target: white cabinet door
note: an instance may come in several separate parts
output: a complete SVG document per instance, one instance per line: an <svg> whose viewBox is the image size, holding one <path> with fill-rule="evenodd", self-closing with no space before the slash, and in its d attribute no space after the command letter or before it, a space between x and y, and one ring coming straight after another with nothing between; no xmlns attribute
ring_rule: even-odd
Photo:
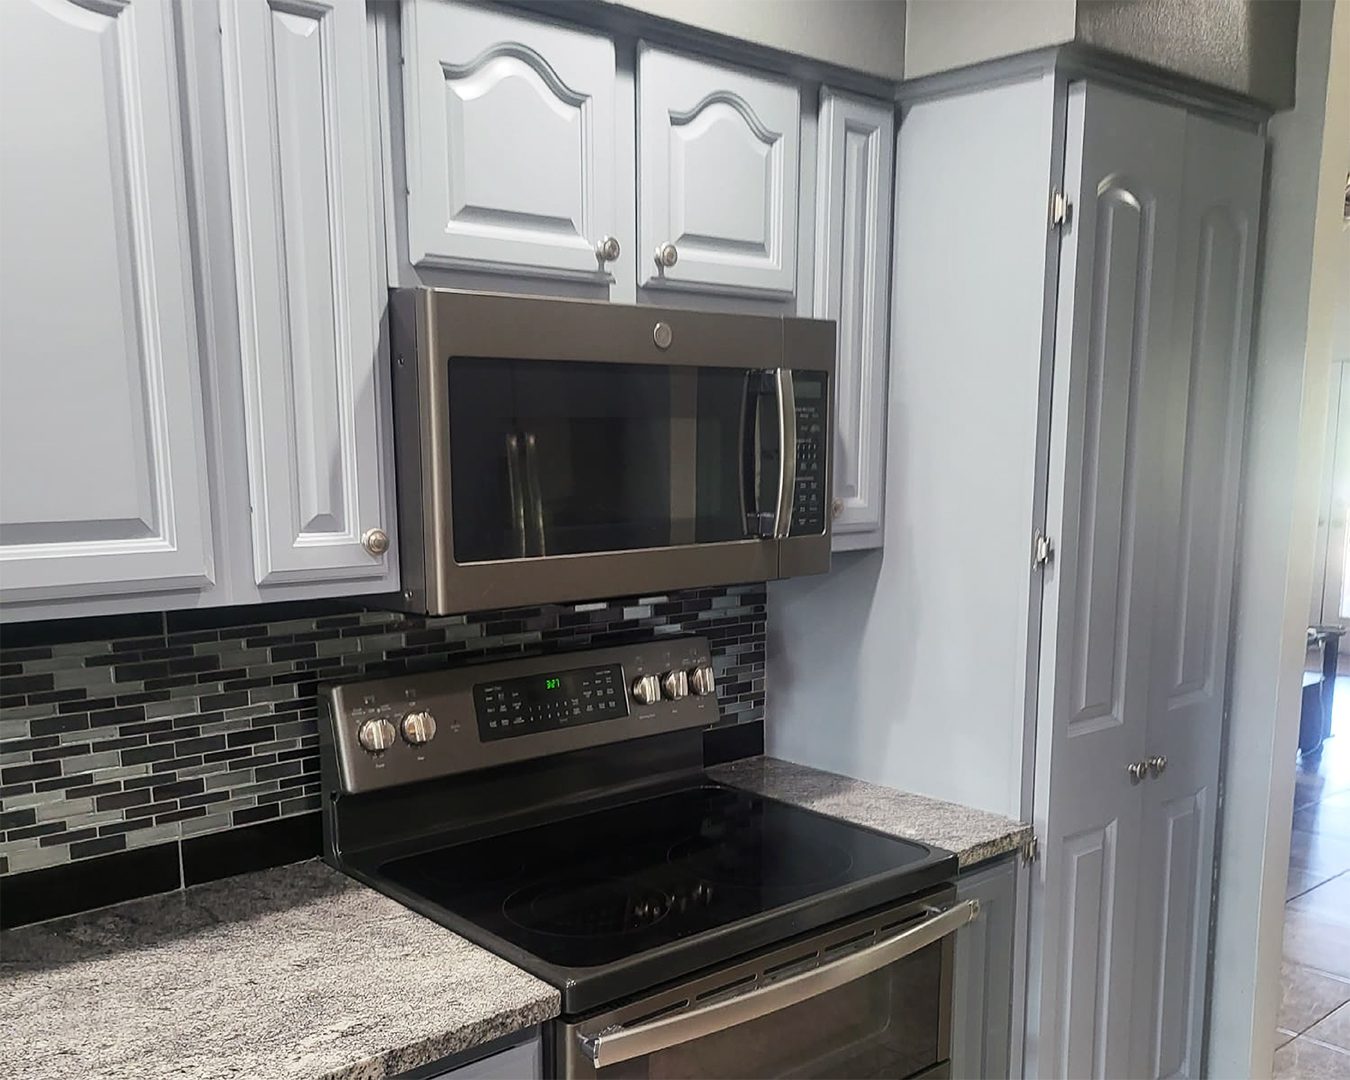
<svg viewBox="0 0 1350 1080"><path fill-rule="evenodd" d="M984 1080L1006 1080L1011 1071L1012 1015L1015 966L1018 862L1014 856L989 867L962 874L957 883L958 898L980 900L979 918L958 931L955 940L951 1075L955 1077L978 1077Z"/></svg>
<svg viewBox="0 0 1350 1080"><path fill-rule="evenodd" d="M393 530L382 487L377 268L374 177L364 13L361 5L332 0L224 0L221 6L226 109L256 582L260 585L338 579L377 579L389 576L394 556L366 551L362 536L369 529Z"/></svg>
<svg viewBox="0 0 1350 1080"><path fill-rule="evenodd" d="M1146 757L1162 759L1144 787L1141 880L1149 887L1140 896L1136 959L1132 1077L1199 1076L1204 1021L1206 964L1238 496L1264 153L1262 136L1197 116L1187 116L1181 213L1162 484L1163 520L1155 610L1151 705L1147 724Z"/></svg>
<svg viewBox="0 0 1350 1080"><path fill-rule="evenodd" d="M796 287L800 102L798 87L776 79L674 54L640 44L638 53L639 181L639 284L735 294L793 296ZM665 266L657 257L663 250L675 261Z"/></svg>
<svg viewBox="0 0 1350 1080"><path fill-rule="evenodd" d="M6 601L205 587L213 577L203 430L175 78L172 15L167 0L5 0L0 5L0 399L0 588Z"/></svg>
<svg viewBox="0 0 1350 1080"><path fill-rule="evenodd" d="M827 89L822 92L818 153L814 316L837 322L836 431L833 449L833 535L835 550L882 546L884 476L892 174L894 133L892 105L846 96Z"/></svg>
<svg viewBox="0 0 1350 1080"><path fill-rule="evenodd" d="M1037 896L1039 987L1030 1072L1046 1076L1109 1077L1130 1075L1129 1031L1140 863L1141 788L1126 769L1145 757L1154 626L1152 616L1165 511L1160 485L1186 115L1181 110L1078 82L1070 86L1065 181L1074 216L1062 243L1056 330L1047 524L1058 551L1045 576L1037 748L1036 826L1043 845Z"/></svg>
<svg viewBox="0 0 1350 1080"><path fill-rule="evenodd" d="M608 281L615 264L598 255L597 247L620 232L616 198L615 59L613 43L605 37L450 0L407 0L403 7L404 133L408 195L409 260L416 266L504 272L594 282ZM631 174L632 162L624 161L623 174Z"/></svg>

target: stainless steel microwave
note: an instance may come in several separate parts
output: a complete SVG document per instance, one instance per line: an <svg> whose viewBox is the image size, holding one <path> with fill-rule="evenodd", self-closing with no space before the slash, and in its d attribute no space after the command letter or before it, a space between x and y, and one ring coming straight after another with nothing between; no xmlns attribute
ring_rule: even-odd
<svg viewBox="0 0 1350 1080"><path fill-rule="evenodd" d="M398 289L390 297L402 592L397 604L411 611L442 614L779 578L829 569L831 470L835 330L829 321L669 310L651 307L424 289Z"/></svg>

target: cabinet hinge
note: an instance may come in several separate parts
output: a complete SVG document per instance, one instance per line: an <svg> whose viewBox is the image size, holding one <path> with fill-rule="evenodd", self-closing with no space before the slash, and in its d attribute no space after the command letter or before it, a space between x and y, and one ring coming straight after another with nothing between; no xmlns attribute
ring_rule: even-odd
<svg viewBox="0 0 1350 1080"><path fill-rule="evenodd" d="M1039 531L1035 535L1033 542L1033 566L1037 568L1043 568L1052 561L1054 554L1054 545L1050 537Z"/></svg>
<svg viewBox="0 0 1350 1080"><path fill-rule="evenodd" d="M1050 222L1053 227L1059 228L1064 226L1070 222L1072 214L1072 206L1067 200L1063 192L1057 189L1051 191L1050 204Z"/></svg>
<svg viewBox="0 0 1350 1080"><path fill-rule="evenodd" d="M1022 863L1029 865L1039 857L1039 842L1037 837L1033 836L1023 844L1021 850Z"/></svg>

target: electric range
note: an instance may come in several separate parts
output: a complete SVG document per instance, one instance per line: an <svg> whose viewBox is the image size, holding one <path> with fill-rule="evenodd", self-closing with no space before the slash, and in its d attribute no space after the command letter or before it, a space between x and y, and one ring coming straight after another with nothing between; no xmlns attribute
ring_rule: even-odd
<svg viewBox="0 0 1350 1080"><path fill-rule="evenodd" d="M702 770L702 729L717 719L715 677L706 640L685 639L480 665L327 688L323 746L326 858L343 870L559 988L563 1013L547 1033L548 1073L561 1076L620 1075L940 1075L949 1052L952 931L975 916L973 902L955 903L956 856L715 782Z"/></svg>

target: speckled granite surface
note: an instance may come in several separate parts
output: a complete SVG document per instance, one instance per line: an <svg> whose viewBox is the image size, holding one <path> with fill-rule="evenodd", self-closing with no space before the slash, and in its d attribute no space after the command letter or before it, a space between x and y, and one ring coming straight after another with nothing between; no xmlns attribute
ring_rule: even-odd
<svg viewBox="0 0 1350 1080"><path fill-rule="evenodd" d="M296 1078L359 1080L388 1076L552 1018L560 1007L557 989L314 860L0 934L0 1075L28 1080L173 1077L177 1080Z"/></svg>
<svg viewBox="0 0 1350 1080"><path fill-rule="evenodd" d="M747 758L708 769L713 779L900 837L942 847L957 854L960 866L966 867L1017 849L1033 835L1031 827L1001 816L941 800L905 792L769 757Z"/></svg>

